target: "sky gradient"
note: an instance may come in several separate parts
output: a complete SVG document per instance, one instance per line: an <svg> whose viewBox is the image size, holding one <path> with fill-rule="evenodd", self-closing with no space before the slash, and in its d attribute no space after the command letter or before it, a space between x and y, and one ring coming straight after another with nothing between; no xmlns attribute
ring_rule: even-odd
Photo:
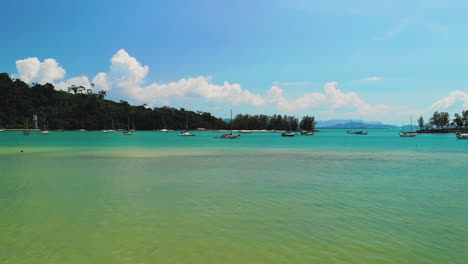
<svg viewBox="0 0 468 264"><path fill-rule="evenodd" d="M0 22L3 26L3 38L0 42L0 72L7 72L28 82L53 82L59 90L72 84L85 85L95 82L95 90L108 89L108 99L117 100L124 99L134 104L165 105L212 112L215 116L228 117L231 107L235 113L277 113L298 115L313 114L320 120L335 118L377 120L399 125L410 116L428 115L436 109L454 113L468 108L468 33L468 2L464 1L295 1L152 1L148 0L126 1L20 1L3 2Z"/></svg>

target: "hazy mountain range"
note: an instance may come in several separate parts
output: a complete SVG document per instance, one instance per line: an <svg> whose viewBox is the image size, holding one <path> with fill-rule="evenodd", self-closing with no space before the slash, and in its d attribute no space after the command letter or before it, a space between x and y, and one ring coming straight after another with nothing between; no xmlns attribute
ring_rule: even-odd
<svg viewBox="0 0 468 264"><path fill-rule="evenodd" d="M334 120L323 120L317 121L317 123L316 127L318 128L341 129L360 129L361 127L361 122L362 121L358 120L332 119ZM391 129L400 128L397 126L385 124L384 124L378 121L363 121L362 124L362 128L365 129Z"/></svg>

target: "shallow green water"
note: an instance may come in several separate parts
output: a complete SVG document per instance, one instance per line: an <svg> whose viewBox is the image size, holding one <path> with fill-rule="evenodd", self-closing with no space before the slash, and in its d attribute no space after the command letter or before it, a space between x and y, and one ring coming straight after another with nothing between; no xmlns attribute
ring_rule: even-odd
<svg viewBox="0 0 468 264"><path fill-rule="evenodd" d="M132 136L94 132L68 132L24 137L18 132L0 133L0 263L465 263L468 244L468 141L456 141L453 135L420 135L415 138L399 138L396 131L371 130L368 136L347 135L343 130L330 130L308 137L282 138L276 133L261 133L247 134L236 140L215 139L213 132L199 132L196 137L178 137L172 133L137 132Z"/></svg>

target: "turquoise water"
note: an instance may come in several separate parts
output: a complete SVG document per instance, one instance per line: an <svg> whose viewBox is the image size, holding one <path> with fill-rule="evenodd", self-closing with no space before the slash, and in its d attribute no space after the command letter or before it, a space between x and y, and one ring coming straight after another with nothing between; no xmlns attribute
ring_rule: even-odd
<svg viewBox="0 0 468 264"><path fill-rule="evenodd" d="M132 136L94 132L70 132L25 136L18 132L0 133L0 263L465 263L468 246L468 141L457 141L453 135L420 135L415 138L400 138L395 130L370 130L368 136L347 135L344 130L328 130L309 137L281 138L278 133L260 133L246 134L235 140L216 139L217 134L210 132L197 132L197 137L178 137L175 133L137 132Z"/></svg>

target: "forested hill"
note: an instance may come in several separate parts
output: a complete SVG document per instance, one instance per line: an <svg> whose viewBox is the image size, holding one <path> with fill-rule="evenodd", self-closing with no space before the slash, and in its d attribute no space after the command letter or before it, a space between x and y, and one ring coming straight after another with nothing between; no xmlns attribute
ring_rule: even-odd
<svg viewBox="0 0 468 264"><path fill-rule="evenodd" d="M79 129L96 130L110 127L113 122L116 129L121 128L126 128L128 117L130 120L130 124L139 130L146 130L167 128L168 129L184 129L186 125L186 120L189 120L188 124L190 129L198 128L217 129L226 128L227 124L221 118L217 118L206 112L196 112L168 107L150 109L145 106L132 106L126 101L115 102L105 99L106 93L102 91L96 94L86 90L82 87L73 86L69 92L55 90L52 84L41 85L37 84L29 85L18 79L14 80L6 73L0 73L0 128L23 128L27 121L31 129L33 115L37 115L39 128L47 127L47 129Z"/></svg>

